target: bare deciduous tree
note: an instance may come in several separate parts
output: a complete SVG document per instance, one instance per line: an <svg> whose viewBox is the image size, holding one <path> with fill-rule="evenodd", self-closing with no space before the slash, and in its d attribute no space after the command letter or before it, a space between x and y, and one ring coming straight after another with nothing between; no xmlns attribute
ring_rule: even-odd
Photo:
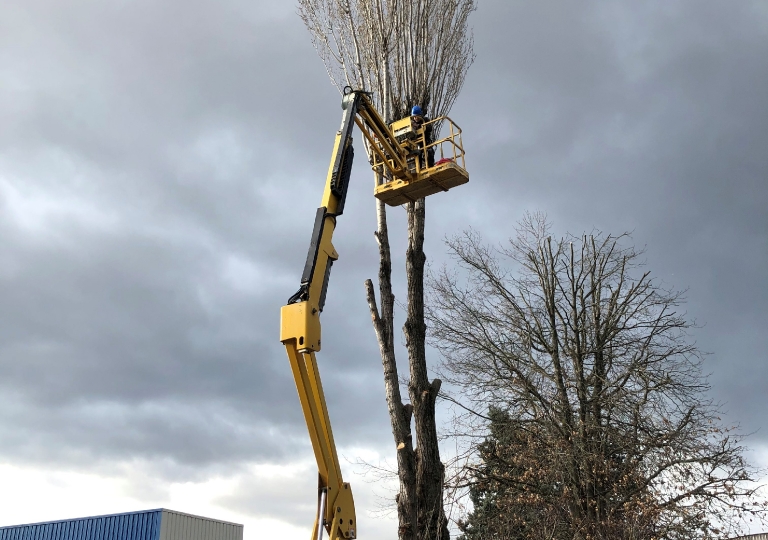
<svg viewBox="0 0 768 540"><path fill-rule="evenodd" d="M475 0L299 0L299 14L309 30L316 49L324 62L331 80L340 90L347 85L373 92L374 103L388 122L408 115L411 105L419 105L433 118L447 114L459 93L467 71L474 58L472 37L467 25L469 15L475 8ZM396 499L399 523L399 538L405 540L449 538L443 503L443 465L440 458L435 420L435 402L440 386L440 380L429 381L425 354L424 289L424 239L425 205L422 199L407 205L408 245L406 254L407 316L404 327L409 362L408 403L403 403L395 358L394 301L391 276L392 266L385 205L377 200L377 230L375 234L379 248L380 264L378 277L380 301L377 305L372 281L366 281L366 292L383 363L386 397L397 454L399 489Z"/></svg>
<svg viewBox="0 0 768 540"><path fill-rule="evenodd" d="M478 459L466 469L478 502L493 500L492 504L472 514L465 538L647 539L727 538L745 519L764 515L764 504L757 498L753 481L756 472L745 460L739 432L721 425L718 407L705 396L709 386L701 370L701 355L687 333L692 325L681 311L682 295L659 285L642 266L639 252L623 245L628 238L595 233L591 236L552 239L545 218L529 214L507 248L486 247L473 232L448 243L465 277L447 269L434 278L430 317L435 343L446 358L447 378L461 388L465 406L492 431L477 447Z"/></svg>

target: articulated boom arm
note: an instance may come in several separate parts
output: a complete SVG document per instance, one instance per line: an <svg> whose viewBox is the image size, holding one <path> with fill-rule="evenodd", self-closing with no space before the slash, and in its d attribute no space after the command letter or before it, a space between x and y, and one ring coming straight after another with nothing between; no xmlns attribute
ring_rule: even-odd
<svg viewBox="0 0 768 540"><path fill-rule="evenodd" d="M366 92L347 89L342 100L343 115L340 129L336 136L321 204L316 213L311 241L299 289L281 309L281 341L285 345L319 469L318 510L311 540L321 540L324 529L332 540L356 538L357 525L351 486L343 481L315 355L321 348L320 313L324 306L331 268L338 255L331 241L337 219L343 212L353 160L352 132L355 123L360 127L373 154L372 167L389 182L375 187L375 195L388 204L398 204L444 190L469 180L465 170L455 163L460 158L463 167L463 148L453 140L461 131L451 123L451 137L435 142L427 141L423 127L409 133L407 139L400 140L380 116ZM442 159L446 164L428 164L427 155L429 148L449 141L454 147L452 159ZM396 125L410 124L407 118ZM451 121L444 117L430 121Z"/></svg>
<svg viewBox="0 0 768 540"><path fill-rule="evenodd" d="M342 124L336 136L330 165L321 204L316 213L312 237L299 289L281 309L281 340L286 348L319 470L318 512L312 535L313 540L322 538L323 528L328 532L331 540L356 538L357 525L351 486L343 481L315 355L321 348L321 329L319 316L324 306L331 267L338 255L331 241L337 218L343 211L353 160L352 131L361 93L351 93L345 96Z"/></svg>

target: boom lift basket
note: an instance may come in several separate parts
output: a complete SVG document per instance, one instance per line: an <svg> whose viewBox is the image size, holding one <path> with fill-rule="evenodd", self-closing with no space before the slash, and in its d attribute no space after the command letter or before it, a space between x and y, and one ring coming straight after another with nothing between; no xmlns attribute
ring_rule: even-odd
<svg viewBox="0 0 768 540"><path fill-rule="evenodd" d="M374 196L391 206L398 206L467 183L470 177L466 171L461 129L448 116L442 116L424 123L422 127L413 130L410 116L397 121L389 126L398 144L407 152L407 171L399 170L395 161L387 153L384 147L368 129L362 130L372 148L372 167L379 182L375 187ZM448 129L448 134L444 137L427 144L426 133L430 131L437 134L441 128Z"/></svg>

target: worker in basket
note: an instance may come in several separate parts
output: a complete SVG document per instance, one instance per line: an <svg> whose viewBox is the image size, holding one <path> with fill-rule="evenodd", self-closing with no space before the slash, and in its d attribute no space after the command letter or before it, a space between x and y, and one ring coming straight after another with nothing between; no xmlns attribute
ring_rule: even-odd
<svg viewBox="0 0 768 540"><path fill-rule="evenodd" d="M433 124L428 124L429 120L424 114L420 106L418 105L413 105L411 112L411 128L414 132L418 132L423 127L425 127L424 132L426 145L430 145L433 141ZM435 164L434 157L435 151L434 146L429 146L427 149L427 167L433 167ZM424 166L424 161L423 150L420 156L422 167ZM422 148L422 144L420 142L418 147Z"/></svg>

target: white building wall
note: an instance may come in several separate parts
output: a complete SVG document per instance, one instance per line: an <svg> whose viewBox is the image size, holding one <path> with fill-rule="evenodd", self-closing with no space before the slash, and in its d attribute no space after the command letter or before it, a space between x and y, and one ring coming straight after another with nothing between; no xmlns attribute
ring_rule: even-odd
<svg viewBox="0 0 768 540"><path fill-rule="evenodd" d="M220 521L170 510L163 509L159 540L243 540L243 525Z"/></svg>

